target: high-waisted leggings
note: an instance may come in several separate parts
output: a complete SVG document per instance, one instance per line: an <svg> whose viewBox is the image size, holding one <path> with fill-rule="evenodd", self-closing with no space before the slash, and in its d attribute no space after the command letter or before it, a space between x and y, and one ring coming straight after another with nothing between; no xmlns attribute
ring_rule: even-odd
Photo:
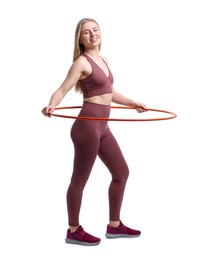
<svg viewBox="0 0 204 260"><path fill-rule="evenodd" d="M73 226L79 226L79 217L83 192L83 190L90 175L92 168L97 156L97 154L104 164L105 164L112 176L112 179L109 188L109 219L113 221L120 220L120 213L125 187L129 173L129 169L119 146L116 140L110 130L107 121L99 120L84 120L76 119L71 129L71 136L74 146L75 155L74 160L73 171L70 184L68 188L67 195L68 225ZM97 117L104 118L108 118L110 114L110 106L88 102L84 102L81 110L79 116Z"/></svg>

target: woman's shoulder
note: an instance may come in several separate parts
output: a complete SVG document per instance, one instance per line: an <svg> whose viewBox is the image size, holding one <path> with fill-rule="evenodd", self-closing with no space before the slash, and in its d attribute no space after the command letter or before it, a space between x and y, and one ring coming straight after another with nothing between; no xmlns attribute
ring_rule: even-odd
<svg viewBox="0 0 204 260"><path fill-rule="evenodd" d="M74 63L80 64L84 64L88 61L87 60L83 55L80 55L75 61Z"/></svg>
<svg viewBox="0 0 204 260"><path fill-rule="evenodd" d="M81 55L74 61L73 66L75 67L86 68L87 66L88 61L87 60L84 56Z"/></svg>
<svg viewBox="0 0 204 260"><path fill-rule="evenodd" d="M77 71L79 71L84 74L90 73L91 69L91 66L87 59L83 56L82 55L78 57L74 62L72 66L74 70L75 69Z"/></svg>

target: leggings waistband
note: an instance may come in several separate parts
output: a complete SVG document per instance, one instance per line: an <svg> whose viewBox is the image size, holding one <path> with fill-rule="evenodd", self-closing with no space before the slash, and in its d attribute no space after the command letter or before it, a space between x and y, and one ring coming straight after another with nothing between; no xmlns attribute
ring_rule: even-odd
<svg viewBox="0 0 204 260"><path fill-rule="evenodd" d="M109 118L110 114L110 105L106 105L85 101L84 100L83 105L79 114L79 116L96 117L105 118Z"/></svg>

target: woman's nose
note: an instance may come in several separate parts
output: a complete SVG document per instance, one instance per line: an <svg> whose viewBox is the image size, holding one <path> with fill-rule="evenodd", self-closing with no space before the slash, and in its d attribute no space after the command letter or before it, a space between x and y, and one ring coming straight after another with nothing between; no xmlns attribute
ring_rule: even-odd
<svg viewBox="0 0 204 260"><path fill-rule="evenodd" d="M91 31L90 34L92 37L94 35L94 31Z"/></svg>

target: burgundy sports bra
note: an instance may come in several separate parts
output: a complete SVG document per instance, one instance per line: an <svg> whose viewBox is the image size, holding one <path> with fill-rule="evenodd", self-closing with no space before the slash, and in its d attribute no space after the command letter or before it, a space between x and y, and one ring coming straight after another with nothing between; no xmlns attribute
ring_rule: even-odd
<svg viewBox="0 0 204 260"><path fill-rule="evenodd" d="M102 69L87 55L84 53L81 55L83 56L87 59L90 64L92 68L92 72L87 78L79 80L80 87L84 98L88 98L91 97L105 94L110 93L112 93L112 88L113 80L114 82L113 76L109 68L108 67L109 73L109 74L107 77L106 75Z"/></svg>

